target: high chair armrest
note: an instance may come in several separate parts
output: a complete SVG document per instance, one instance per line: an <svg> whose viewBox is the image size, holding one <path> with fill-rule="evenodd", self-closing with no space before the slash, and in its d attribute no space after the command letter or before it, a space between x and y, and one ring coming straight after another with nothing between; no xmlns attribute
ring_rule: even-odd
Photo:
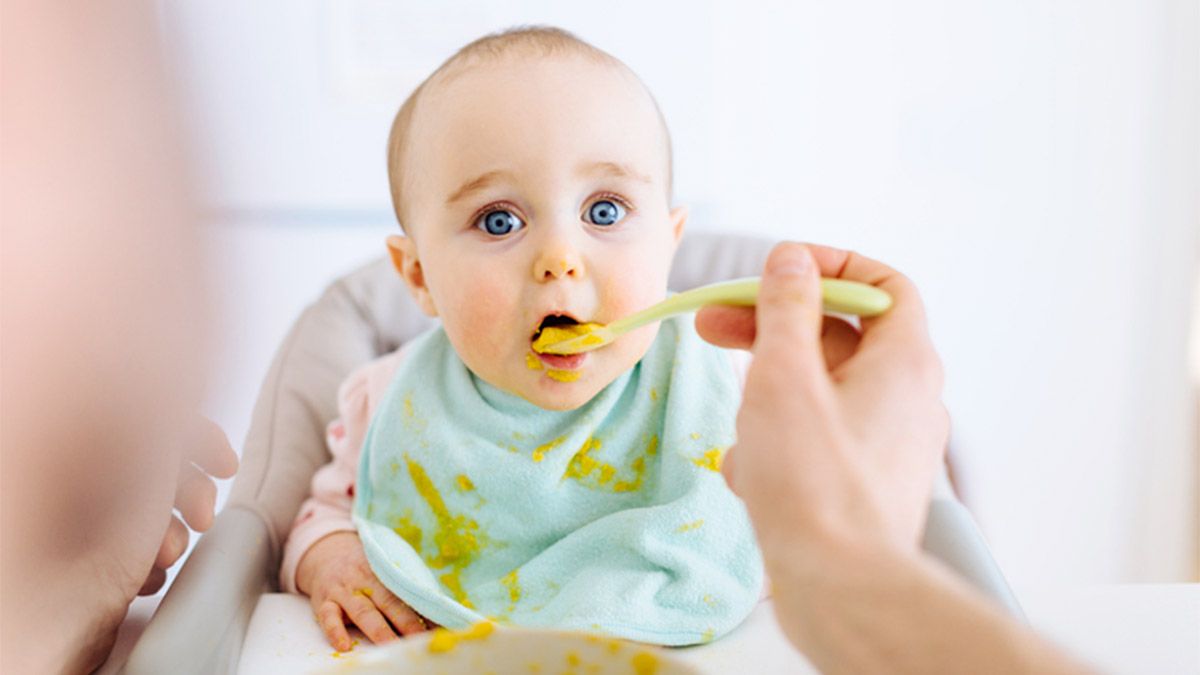
<svg viewBox="0 0 1200 675"><path fill-rule="evenodd" d="M955 572L1018 619L1024 620L1026 616L992 555L978 526L964 505L952 496L934 498L930 504L923 541L923 549Z"/></svg>
<svg viewBox="0 0 1200 675"><path fill-rule="evenodd" d="M122 673L132 675L236 673L246 629L260 595L269 589L269 580L272 575L268 525L260 515L242 506L231 506L222 511L211 530L203 536L176 578L127 660Z"/></svg>

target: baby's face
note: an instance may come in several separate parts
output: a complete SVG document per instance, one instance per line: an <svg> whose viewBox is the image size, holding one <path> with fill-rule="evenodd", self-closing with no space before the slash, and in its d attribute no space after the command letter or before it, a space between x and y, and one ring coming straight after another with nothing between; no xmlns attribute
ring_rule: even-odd
<svg viewBox="0 0 1200 675"><path fill-rule="evenodd" d="M657 333L657 325L640 329L597 351L571 356L538 355L531 350L532 338L545 323L580 322L608 323L664 299L671 260L683 228L686 210L669 208L667 142L652 101L632 75L622 69L571 55L535 59L513 57L467 68L424 93L411 124L407 176L407 239L392 238L393 249L409 261L402 273L425 310L440 316L450 341L470 370L489 383L547 409L572 409L586 402L642 357Z"/></svg>

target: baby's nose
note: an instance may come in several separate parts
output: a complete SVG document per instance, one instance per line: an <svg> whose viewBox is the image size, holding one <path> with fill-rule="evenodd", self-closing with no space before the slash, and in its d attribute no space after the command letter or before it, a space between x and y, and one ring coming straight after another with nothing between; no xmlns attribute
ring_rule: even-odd
<svg viewBox="0 0 1200 675"><path fill-rule="evenodd" d="M554 244L543 249L535 261L533 272L535 281L542 282L565 278L582 279L585 273L582 258L574 248L563 244Z"/></svg>

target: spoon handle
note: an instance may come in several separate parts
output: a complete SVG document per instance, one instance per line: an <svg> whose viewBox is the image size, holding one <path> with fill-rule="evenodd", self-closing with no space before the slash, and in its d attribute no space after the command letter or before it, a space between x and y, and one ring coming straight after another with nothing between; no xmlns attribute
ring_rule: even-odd
<svg viewBox="0 0 1200 675"><path fill-rule="evenodd" d="M647 324L675 315L690 312L709 305L730 305L751 306L756 303L760 282L759 276L707 285L674 295L646 309L609 324L608 329L616 336ZM882 314L890 308L892 300L889 294L879 288L859 282L826 278L821 280L824 309L828 312L857 315L867 318Z"/></svg>

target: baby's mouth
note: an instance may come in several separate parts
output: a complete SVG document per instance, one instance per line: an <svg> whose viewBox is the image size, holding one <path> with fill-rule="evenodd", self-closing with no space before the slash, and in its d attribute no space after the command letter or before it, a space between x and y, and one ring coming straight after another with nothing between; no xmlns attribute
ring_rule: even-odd
<svg viewBox="0 0 1200 675"><path fill-rule="evenodd" d="M578 325L580 322L573 317L566 314L551 314L544 317L539 325L531 337L531 343L536 342L546 328L553 327Z"/></svg>
<svg viewBox="0 0 1200 675"><path fill-rule="evenodd" d="M548 370L548 374L553 379L564 381L571 381L579 375L571 372L571 377L567 378L563 377L563 371L573 371L579 368L586 360L588 355L584 353L568 355L559 355L540 353L533 346L546 328L575 326L581 323L578 319L566 314L551 314L544 317L535 331L531 336L531 351L529 363L531 368L535 368L538 363L543 364Z"/></svg>

